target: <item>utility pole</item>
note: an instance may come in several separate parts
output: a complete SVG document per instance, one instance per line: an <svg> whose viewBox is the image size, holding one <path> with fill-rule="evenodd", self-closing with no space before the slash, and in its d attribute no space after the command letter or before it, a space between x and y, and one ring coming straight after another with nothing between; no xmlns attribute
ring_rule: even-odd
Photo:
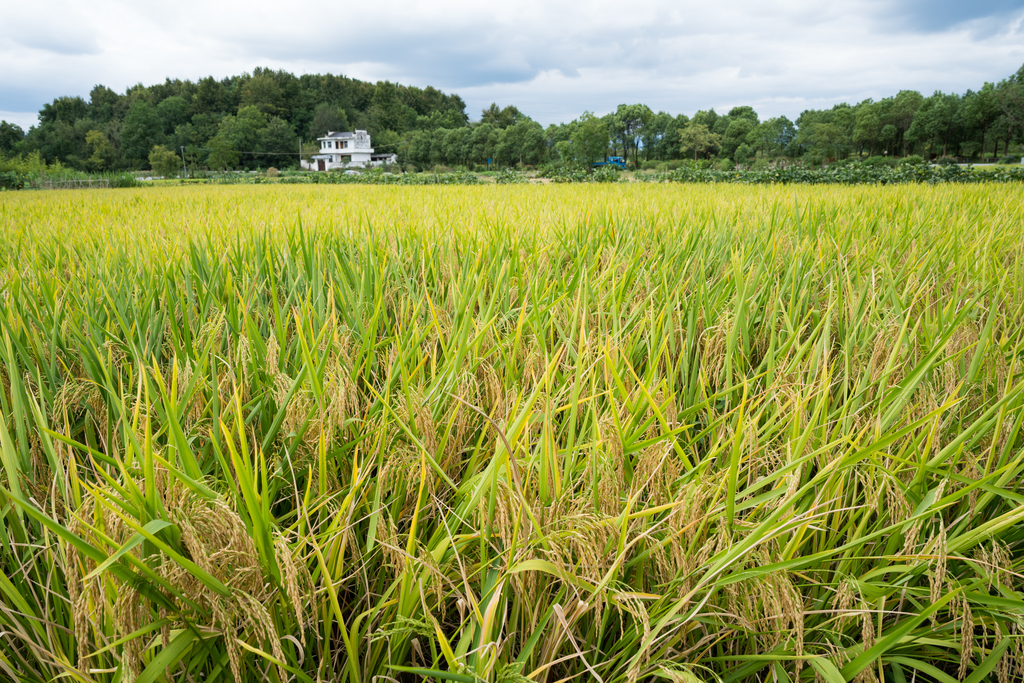
<svg viewBox="0 0 1024 683"><path fill-rule="evenodd" d="M300 137L299 142L299 170L302 170L302 141Z"/></svg>
<svg viewBox="0 0 1024 683"><path fill-rule="evenodd" d="M185 160L184 150L184 146L180 146L182 160L183 162L183 166L182 179L184 180L187 175L187 166Z"/></svg>

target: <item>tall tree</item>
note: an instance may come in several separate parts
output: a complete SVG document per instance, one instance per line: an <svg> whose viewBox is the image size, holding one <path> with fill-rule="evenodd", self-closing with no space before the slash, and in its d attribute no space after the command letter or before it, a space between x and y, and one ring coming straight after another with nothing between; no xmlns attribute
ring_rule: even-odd
<svg viewBox="0 0 1024 683"><path fill-rule="evenodd" d="M396 85L386 81L379 81L376 86L370 110L371 126L370 134L375 134L380 131L389 130L401 133L408 129L405 105L401 102Z"/></svg>
<svg viewBox="0 0 1024 683"><path fill-rule="evenodd" d="M588 169L596 162L602 160L606 157L610 139L609 131L605 121L586 110L580 118L571 142L572 154L579 163Z"/></svg>
<svg viewBox="0 0 1024 683"><path fill-rule="evenodd" d="M881 133L883 125L879 112L880 107L870 100L865 100L858 105L855 111L855 117L856 121L853 133L853 141L859 145L868 145L868 156L874 156L875 146Z"/></svg>
<svg viewBox="0 0 1024 683"><path fill-rule="evenodd" d="M490 124L497 128L504 129L516 124L527 117L517 108L512 104L500 109L496 103L493 103L482 111L481 122Z"/></svg>
<svg viewBox="0 0 1024 683"><path fill-rule="evenodd" d="M21 143L25 136L23 129L18 125L5 121L0 121L0 153L10 153L14 151L17 145Z"/></svg>
<svg viewBox="0 0 1024 683"><path fill-rule="evenodd" d="M978 92L968 91L964 98L964 104L963 109L965 121L968 126L981 130L981 156L984 160L989 130L998 118L1001 112L995 86L991 83L986 82Z"/></svg>
<svg viewBox="0 0 1024 683"><path fill-rule="evenodd" d="M88 132L86 136L86 141L91 149L91 155L87 162L87 167L92 171L103 171L111 168L117 163L117 150L105 134L99 130L95 129Z"/></svg>
<svg viewBox="0 0 1024 683"><path fill-rule="evenodd" d="M997 97L1002 116L1005 120L1005 134L1004 138L1006 145L1004 151L1008 153L1009 141L1020 134L1024 129L1024 65L1014 75L1000 83L997 92Z"/></svg>
<svg viewBox="0 0 1024 683"><path fill-rule="evenodd" d="M924 97L917 91L904 90L896 95L890 113L893 122L903 140L903 155L906 157L908 141L906 134L913 122L915 114L924 102Z"/></svg>
<svg viewBox="0 0 1024 683"><path fill-rule="evenodd" d="M704 123L696 123L696 117L679 133L683 151L692 149L694 154L694 161L696 161L699 154L710 154L711 151L720 147L722 140L721 135L714 133Z"/></svg>
<svg viewBox="0 0 1024 683"><path fill-rule="evenodd" d="M110 121L115 117L117 104L120 98L113 90L102 85L97 85L90 91L90 101L88 107L88 115L90 119L96 123L106 123Z"/></svg>
<svg viewBox="0 0 1024 683"><path fill-rule="evenodd" d="M313 139L325 136L328 132L349 130L349 125L348 120L343 110L333 105L325 103L322 103L315 108L312 120L309 126L309 135Z"/></svg>
<svg viewBox="0 0 1024 683"><path fill-rule="evenodd" d="M620 104L611 118L611 124L612 134L618 138L621 144L624 157L628 158L632 150L634 165L639 163L638 156L641 136L645 127L654 115L652 110L644 104Z"/></svg>
<svg viewBox="0 0 1024 683"><path fill-rule="evenodd" d="M121 132L121 143L122 153L127 163L134 167L141 167L148 162L148 154L154 144L160 144L163 140L163 126L156 108L148 101L144 99L137 99L130 107Z"/></svg>

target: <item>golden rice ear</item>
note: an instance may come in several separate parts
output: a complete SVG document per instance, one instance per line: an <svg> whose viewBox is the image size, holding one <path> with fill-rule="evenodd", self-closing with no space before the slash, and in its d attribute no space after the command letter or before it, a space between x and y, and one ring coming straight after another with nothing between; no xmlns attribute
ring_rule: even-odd
<svg viewBox="0 0 1024 683"><path fill-rule="evenodd" d="M275 539L275 557L282 579L283 587L294 612L301 645L306 646L305 631L306 618L304 612L306 602L304 598L313 588L313 583L305 564L296 561L291 550L283 537L279 536Z"/></svg>

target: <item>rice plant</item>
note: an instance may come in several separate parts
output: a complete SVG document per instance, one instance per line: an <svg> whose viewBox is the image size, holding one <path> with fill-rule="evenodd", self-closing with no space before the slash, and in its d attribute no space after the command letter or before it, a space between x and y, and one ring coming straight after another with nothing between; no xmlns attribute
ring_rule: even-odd
<svg viewBox="0 0 1024 683"><path fill-rule="evenodd" d="M1020 681L1024 673L1024 187L1009 185L851 187L618 185L436 187L222 186L0 194L0 542L0 678L26 682L375 681L686 683L697 681Z"/></svg>

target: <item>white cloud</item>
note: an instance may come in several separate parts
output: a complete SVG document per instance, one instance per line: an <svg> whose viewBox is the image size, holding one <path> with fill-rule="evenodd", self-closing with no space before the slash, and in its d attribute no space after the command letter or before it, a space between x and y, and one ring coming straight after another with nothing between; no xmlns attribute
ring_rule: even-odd
<svg viewBox="0 0 1024 683"><path fill-rule="evenodd" d="M0 120L15 124L22 128L23 132L27 130L38 122L38 114L33 112L19 112L0 110Z"/></svg>
<svg viewBox="0 0 1024 683"><path fill-rule="evenodd" d="M806 0L683 3L661 0L642 3L515 0L492 4L455 0L427 3L404 0L343 6L323 0L288 5L260 0L221 2L182 0L172 6L101 0L85 5L57 0L44 13L24 5L12 8L0 30L0 109L33 112L58 94L86 95L99 82L120 91L137 82L154 83L170 78L222 77L266 66L302 73L331 72L368 80L387 79L460 93L473 117L491 101L515 105L544 124L573 118L586 108L602 114L622 102L641 102L676 113L751 103L762 115L798 115L802 109L893 94L901 89L963 91L1009 75L1024 62L1023 10L1004 0L986 0L964 10L962 3L864 0L828 3Z"/></svg>

